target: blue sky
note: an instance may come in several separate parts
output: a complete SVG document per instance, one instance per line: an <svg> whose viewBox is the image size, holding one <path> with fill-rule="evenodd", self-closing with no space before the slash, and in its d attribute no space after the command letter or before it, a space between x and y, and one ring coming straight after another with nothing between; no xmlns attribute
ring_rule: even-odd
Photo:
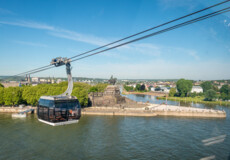
<svg viewBox="0 0 230 160"><path fill-rule="evenodd" d="M59 56L66 57L71 57L99 46L138 32L198 10L214 4L220 2L216 0L123 0L80 0L68 0L64 1L52 0L0 0L0 55L1 59L0 68L0 75L14 75L29 70L49 64L51 59ZM77 77L108 78L113 75L118 78L124 79L129 78L167 79L182 78L199 80L218 79L230 79L230 13L226 13L179 29L178 29L159 35L116 49L72 63L72 72L73 76ZM32 76L44 76L65 77L65 70L63 67L45 71ZM230 2L221 6L212 9L201 14L208 13L230 5Z"/></svg>

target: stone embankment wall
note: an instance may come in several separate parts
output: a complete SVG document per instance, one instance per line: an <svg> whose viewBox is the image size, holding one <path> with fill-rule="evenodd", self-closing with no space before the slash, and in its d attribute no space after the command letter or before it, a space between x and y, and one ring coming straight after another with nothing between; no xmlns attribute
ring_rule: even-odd
<svg viewBox="0 0 230 160"><path fill-rule="evenodd" d="M150 104L147 108L153 112L154 112L158 115L163 116L170 116L187 117L202 117L219 118L224 118L226 117L226 113L225 111L209 109L204 109L192 107L184 107L169 105L164 105Z"/></svg>
<svg viewBox="0 0 230 160"><path fill-rule="evenodd" d="M34 113L35 111L36 113L37 107L34 107L29 106L21 108L17 107L0 107L0 113L16 113L24 111L28 109L34 109Z"/></svg>
<svg viewBox="0 0 230 160"><path fill-rule="evenodd" d="M167 116L186 117L192 117L196 118L200 117L207 118L225 118L226 116L226 112L220 110L204 109L189 107L183 107L167 105L150 104L146 107L138 108L130 108L108 107L100 106L102 107L90 107L82 109L82 114L85 115L110 115L114 116L118 115L123 116L142 116L146 117L161 116Z"/></svg>
<svg viewBox="0 0 230 160"><path fill-rule="evenodd" d="M183 117L197 117L212 118L224 118L226 117L226 113L218 112L213 113L209 112L193 112L189 111L191 112L183 111L156 111L153 113L155 113L160 116L168 116Z"/></svg>
<svg viewBox="0 0 230 160"><path fill-rule="evenodd" d="M152 104L146 107L137 107L133 108L129 107L128 108L114 107L108 107L104 106L98 107L94 107L82 108L82 115L102 115L123 116L138 116L147 117L162 116L166 116L187 117L192 117L217 118L224 118L226 117L226 113L224 111L208 109L203 109L188 107L182 107L174 106L160 105ZM0 107L0 113L16 113L27 110L28 109L33 109L36 113L36 107L25 107L21 109L22 108L16 107Z"/></svg>
<svg viewBox="0 0 230 160"><path fill-rule="evenodd" d="M82 109L82 115L100 115L117 116L131 116L148 117L153 117L158 115L156 113L144 110L141 108L125 108L125 109L114 107L88 107L90 108L86 108Z"/></svg>

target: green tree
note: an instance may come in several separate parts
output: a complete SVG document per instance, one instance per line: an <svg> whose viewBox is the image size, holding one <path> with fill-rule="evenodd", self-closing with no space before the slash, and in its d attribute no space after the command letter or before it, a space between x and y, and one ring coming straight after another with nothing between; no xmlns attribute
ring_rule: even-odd
<svg viewBox="0 0 230 160"><path fill-rule="evenodd" d="M59 95L63 93L67 88L68 83L67 82L63 82L59 84L40 84L36 86L32 86L14 87L4 88L0 87L0 104L11 105L15 105L23 103L33 105L37 105L40 97L46 95L51 95L49 96L55 95ZM79 101L82 106L87 106L88 102L88 91L89 93L91 87L89 84L83 83L74 83L74 87L73 90L72 95L78 97ZM100 92L104 92L104 90L107 86L107 84L99 84L95 86L94 86L96 90Z"/></svg>
<svg viewBox="0 0 230 160"><path fill-rule="evenodd" d="M223 100L228 100L228 95L227 94L223 92L222 94L221 92L220 98Z"/></svg>
<svg viewBox="0 0 230 160"><path fill-rule="evenodd" d="M219 97L223 100L229 100L230 98L230 87L227 85L223 85L220 89L221 96Z"/></svg>
<svg viewBox="0 0 230 160"><path fill-rule="evenodd" d="M209 91L208 90L213 88L211 81L206 81L202 83L201 86L203 88L203 92Z"/></svg>
<svg viewBox="0 0 230 160"><path fill-rule="evenodd" d="M145 91L145 85L143 83L140 87L140 91Z"/></svg>
<svg viewBox="0 0 230 160"><path fill-rule="evenodd" d="M0 87L0 105L3 105L4 103L4 88L2 87Z"/></svg>
<svg viewBox="0 0 230 160"><path fill-rule="evenodd" d="M140 91L141 85L140 84L136 84L136 88L135 89L136 91Z"/></svg>
<svg viewBox="0 0 230 160"><path fill-rule="evenodd" d="M100 83L98 83L95 87L97 88L98 92L104 92L106 87L108 86L108 84Z"/></svg>
<svg viewBox="0 0 230 160"><path fill-rule="evenodd" d="M3 86L0 82L0 88L4 88L4 84Z"/></svg>
<svg viewBox="0 0 230 160"><path fill-rule="evenodd" d="M98 85L92 86L91 86L87 84L83 83L80 85L83 85L87 90L88 88L88 92L104 92L105 89L108 85L109 84L101 83L96 84Z"/></svg>
<svg viewBox="0 0 230 160"><path fill-rule="evenodd" d="M133 91L134 90L133 86L130 86L124 85L124 89L127 91Z"/></svg>
<svg viewBox="0 0 230 160"><path fill-rule="evenodd" d="M171 88L169 92L169 97L174 97L176 93L176 88Z"/></svg>
<svg viewBox="0 0 230 160"><path fill-rule="evenodd" d="M8 87L10 88L5 88L4 91L4 101L5 105L16 105L20 104L21 101L22 103L22 92L20 88L21 87Z"/></svg>
<svg viewBox="0 0 230 160"><path fill-rule="evenodd" d="M214 91L218 92L219 90L217 86L215 85L213 85L212 88Z"/></svg>
<svg viewBox="0 0 230 160"><path fill-rule="evenodd" d="M193 98L197 96L197 93L195 92L191 93L190 92L190 97L194 97Z"/></svg>
<svg viewBox="0 0 230 160"><path fill-rule="evenodd" d="M220 93L223 93L228 94L230 91L230 89L228 85L223 85L220 89Z"/></svg>
<svg viewBox="0 0 230 160"><path fill-rule="evenodd" d="M98 92L98 88L94 86L92 86L91 88L90 86L89 92Z"/></svg>
<svg viewBox="0 0 230 160"><path fill-rule="evenodd" d="M212 101L216 99L217 98L217 94L216 93L213 89L209 89L209 90L205 92L205 100L208 101Z"/></svg>
<svg viewBox="0 0 230 160"><path fill-rule="evenodd" d="M82 107L83 106L87 106L88 104L88 95L89 87L91 87L87 84L81 83L75 83L75 86L73 90L72 95L77 97Z"/></svg>
<svg viewBox="0 0 230 160"><path fill-rule="evenodd" d="M24 101L25 99L26 103L34 106L38 104L38 101L40 97L39 96L41 95L37 95L38 89L38 87L36 86L32 87L34 86L27 86L23 87L22 97ZM45 87L44 85L43 87Z"/></svg>
<svg viewBox="0 0 230 160"><path fill-rule="evenodd" d="M192 81L183 79L179 79L181 80L178 80L176 84L178 92L180 97L187 97L191 91L192 87Z"/></svg>

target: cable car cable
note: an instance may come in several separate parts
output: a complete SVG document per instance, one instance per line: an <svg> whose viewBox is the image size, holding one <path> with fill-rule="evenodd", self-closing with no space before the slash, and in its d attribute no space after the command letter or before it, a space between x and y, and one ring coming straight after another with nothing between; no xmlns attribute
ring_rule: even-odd
<svg viewBox="0 0 230 160"><path fill-rule="evenodd" d="M177 28L182 27L186 25L194 23L205 19L210 18L217 15L224 13L229 12L230 10L226 10L230 8L230 7L229 7L222 9L200 17L184 22L173 26L159 31L157 32L152 33L136 39L120 44L103 50L101 51L96 52L92 54L75 59L71 60L71 62L77 61L94 55L110 50L115 48L120 47L124 45L138 41L146 38L160 34ZM34 71L32 72L23 72L25 76L26 74L32 74L36 73L53 68L55 67L53 66L47 65L49 66L40 67L40 70L36 69L30 71ZM20 75L19 73L18 75ZM46 67L48 68L45 68Z"/></svg>
<svg viewBox="0 0 230 160"><path fill-rule="evenodd" d="M204 16L199 17L182 23L177 25L175 25L171 27L161 30L157 32L152 33L136 39L120 44L103 50L101 51L99 51L95 53L85 56L72 60L70 61L72 62L86 58L103 52L119 47L124 46L122 45L127 45L127 44L135 42L143 39L157 35L171 30L176 29L180 27L200 21L223 13L229 12L230 10L226 10L230 8L230 7L227 7L227 8L211 13Z"/></svg>
<svg viewBox="0 0 230 160"><path fill-rule="evenodd" d="M26 73L38 70L51 66L52 65L45 65L47 66L40 67L36 69L35 69L25 72L14 75L14 76L25 75Z"/></svg>
<svg viewBox="0 0 230 160"><path fill-rule="evenodd" d="M160 34L165 32L179 28L196 22L210 18L217 15L225 13L230 11L230 7L229 7L222 9L218 11L214 12L211 13L194 19L181 23L177 25L175 25L171 27L161 30L157 32L152 33L136 39L120 44L98 52L96 52L92 54L78 58L78 59L71 60L71 62L77 61L94 55L110 50L131 43L147 38ZM31 74L37 73L48 69L54 68L56 66L51 66L51 67L30 73Z"/></svg>
<svg viewBox="0 0 230 160"><path fill-rule="evenodd" d="M53 68L55 68L55 66L49 66L48 68L42 69L32 72L28 73L31 74L32 74L40 72Z"/></svg>
<svg viewBox="0 0 230 160"><path fill-rule="evenodd" d="M71 59L81 56L86 54L103 48L108 46L122 41L136 36L152 30L166 25L171 23L185 18L190 16L204 11L209 9L220 5L226 3L230 1L230 0L226 0L226 1L221 2L205 8L192 13L186 15L172 20L168 22L153 27L137 33L124 38L118 40L102 46L94 49L77 55L70 58ZM51 66L49 65L35 69L25 72L15 75L13 76L25 75L30 73L27 72L31 72L42 69L46 67L47 67Z"/></svg>
<svg viewBox="0 0 230 160"><path fill-rule="evenodd" d="M153 27L137 33L124 38L118 40L102 46L91 50L77 55L72 57L69 58L72 59L86 54L92 52L103 48L108 46L122 41L136 36L152 30L166 25L171 23L185 18L190 16L204 11L217 6L225 3L229 2L230 0L226 0L226 1L221 2L211 6L205 8L192 13L186 15L170 21L159 25Z"/></svg>

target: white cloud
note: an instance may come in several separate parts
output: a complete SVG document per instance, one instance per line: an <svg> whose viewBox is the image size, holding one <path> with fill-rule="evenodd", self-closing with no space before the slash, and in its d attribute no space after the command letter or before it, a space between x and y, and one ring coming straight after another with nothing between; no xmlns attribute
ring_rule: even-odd
<svg viewBox="0 0 230 160"><path fill-rule="evenodd" d="M8 14L12 15L15 14L15 13L11 11L6 9L0 8L0 14Z"/></svg>
<svg viewBox="0 0 230 160"><path fill-rule="evenodd" d="M161 54L161 48L158 46L153 44L147 43L140 43L136 44L130 44L129 49L132 51L146 55L150 55L157 56Z"/></svg>
<svg viewBox="0 0 230 160"><path fill-rule="evenodd" d="M31 21L18 21L12 22L4 21L0 21L0 24L10 25L23 27L37 29L51 31L47 33L53 36L68 39L76 41L83 42L95 45L103 45L107 43L109 42L105 40L101 38L100 38L90 35L81 34L77 32L60 28L45 24L41 23L39 23Z"/></svg>
<svg viewBox="0 0 230 160"><path fill-rule="evenodd" d="M44 30L48 31L48 34L52 36L58 37L75 41L82 42L99 46L107 44L110 42L109 40L91 35L83 34L73 31L45 24L32 21L18 21L12 22L4 21L0 21L0 24L17 26L30 28ZM111 50L113 54L113 57L117 58L115 57L126 59L127 57L126 55L122 56L121 55L117 56L116 57L115 51L117 51L128 54L128 53L135 54L141 54L151 56L159 56L163 54L161 53L176 53L179 51L178 50L184 54L190 55L191 56L198 60L199 58L197 55L196 51L180 48L175 48L163 46L159 46L154 44L148 43L134 43L128 45L122 46L118 48L114 51L115 50ZM36 44L29 42L21 42L21 44L23 44L44 47L44 45L40 44ZM111 47L116 45L118 44L113 44L115 45L108 46ZM107 55L109 54L104 54Z"/></svg>
<svg viewBox="0 0 230 160"><path fill-rule="evenodd" d="M55 30L55 32L49 32L49 34L53 36L67 39L76 41L83 42L95 45L103 45L109 42L107 42L107 41L97 37L89 35L85 35L72 31L59 30Z"/></svg>
<svg viewBox="0 0 230 160"><path fill-rule="evenodd" d="M170 49L174 52L172 53L177 53L178 51L182 54L186 54L193 57L195 60L200 60L200 57L198 56L196 51L194 50L182 48L175 48L171 47Z"/></svg>
<svg viewBox="0 0 230 160"><path fill-rule="evenodd" d="M4 21L0 21L0 24L4 24L8 25L19 26L24 27L37 29L50 30L54 30L54 27L48 25L35 22L29 21L20 21L12 22Z"/></svg>
<svg viewBox="0 0 230 160"><path fill-rule="evenodd" d="M38 47L47 47L47 45L39 43L30 42L22 41L14 41L14 42L19 44L31 46Z"/></svg>

